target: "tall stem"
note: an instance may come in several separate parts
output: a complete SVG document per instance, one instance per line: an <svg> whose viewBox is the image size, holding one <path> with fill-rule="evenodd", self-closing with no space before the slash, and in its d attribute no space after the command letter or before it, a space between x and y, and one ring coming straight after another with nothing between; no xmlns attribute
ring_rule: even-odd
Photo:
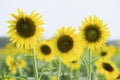
<svg viewBox="0 0 120 80"><path fill-rule="evenodd" d="M35 52L33 47L32 51L33 57L34 70L34 73L36 80L38 80L38 71L36 58Z"/></svg>
<svg viewBox="0 0 120 80"><path fill-rule="evenodd" d="M23 72L21 68L19 66L18 69L20 76L24 75L23 74Z"/></svg>
<svg viewBox="0 0 120 80"><path fill-rule="evenodd" d="M59 59L58 67L58 71L57 80L60 80L61 72L61 61Z"/></svg>
<svg viewBox="0 0 120 80"><path fill-rule="evenodd" d="M72 68L70 66L70 73L69 71L70 79L71 80L72 80Z"/></svg>
<svg viewBox="0 0 120 80"><path fill-rule="evenodd" d="M88 55L89 53L88 57L89 61L88 59L88 80L91 80L92 76L91 78L92 74L92 64L91 66L92 54L90 49L89 48L89 52Z"/></svg>
<svg viewBox="0 0 120 80"><path fill-rule="evenodd" d="M52 62L49 63L50 72L50 76L51 78L53 74L52 67Z"/></svg>

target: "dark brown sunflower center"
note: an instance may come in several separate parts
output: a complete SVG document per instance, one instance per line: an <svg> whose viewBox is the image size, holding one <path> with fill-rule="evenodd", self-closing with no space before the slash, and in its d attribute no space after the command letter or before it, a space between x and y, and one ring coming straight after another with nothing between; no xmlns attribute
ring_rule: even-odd
<svg viewBox="0 0 120 80"><path fill-rule="evenodd" d="M70 62L74 64L74 63L78 63L77 62L75 59L74 61Z"/></svg>
<svg viewBox="0 0 120 80"><path fill-rule="evenodd" d="M41 50L43 54L48 55L51 53L51 48L47 45L43 45L40 47L40 51Z"/></svg>
<svg viewBox="0 0 120 80"><path fill-rule="evenodd" d="M118 76L117 77L116 79L120 79L120 75Z"/></svg>
<svg viewBox="0 0 120 80"><path fill-rule="evenodd" d="M85 32L85 36L87 41L90 42L95 42L99 40L101 32L98 30L97 25L90 25L86 27Z"/></svg>
<svg viewBox="0 0 120 80"><path fill-rule="evenodd" d="M105 51L101 52L101 56L103 56L107 55L107 52L103 52Z"/></svg>
<svg viewBox="0 0 120 80"><path fill-rule="evenodd" d="M35 33L36 27L35 29L35 24L30 18L26 17L25 18L21 18L17 21L16 28L19 35L25 38L28 38L34 35Z"/></svg>
<svg viewBox="0 0 120 80"><path fill-rule="evenodd" d="M57 44L58 49L63 53L67 52L72 49L73 45L73 39L68 35L64 35L60 37L59 38Z"/></svg>
<svg viewBox="0 0 120 80"><path fill-rule="evenodd" d="M112 66L108 63L103 63L102 65L104 69L108 71L108 72L112 72L114 70Z"/></svg>

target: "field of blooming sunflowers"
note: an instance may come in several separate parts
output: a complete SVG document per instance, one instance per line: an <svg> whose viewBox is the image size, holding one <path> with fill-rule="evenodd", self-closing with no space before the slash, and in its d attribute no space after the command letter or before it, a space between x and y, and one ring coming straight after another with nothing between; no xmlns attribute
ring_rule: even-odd
<svg viewBox="0 0 120 80"><path fill-rule="evenodd" d="M84 18L80 25L78 25L78 32L71 26L61 26L52 37L48 39L44 39L42 34L44 31L44 27L41 26L43 26L45 22L42 18L43 16L39 13L33 11L29 14L19 9L17 9L17 14L12 13L10 14L13 18L8 20L8 29L9 29L6 34L8 34L9 38L7 38L9 42L6 42L4 46L0 47L0 80L120 80L120 62L119 64L120 58L120 40L117 41L117 46L112 43L108 43L108 39L111 35L107 24L103 22L103 20L99 18L95 15ZM1 42L0 44L2 44L2 40Z"/></svg>

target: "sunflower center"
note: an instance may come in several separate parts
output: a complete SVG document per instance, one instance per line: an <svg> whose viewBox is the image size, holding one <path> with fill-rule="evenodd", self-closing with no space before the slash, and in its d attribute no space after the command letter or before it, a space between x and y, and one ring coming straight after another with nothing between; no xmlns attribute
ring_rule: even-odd
<svg viewBox="0 0 120 80"><path fill-rule="evenodd" d="M101 52L101 56L103 56L107 55L107 52Z"/></svg>
<svg viewBox="0 0 120 80"><path fill-rule="evenodd" d="M41 50L43 54L48 55L51 53L51 50L49 46L47 45L42 45L40 49Z"/></svg>
<svg viewBox="0 0 120 80"><path fill-rule="evenodd" d="M68 35L65 35L61 36L58 40L57 45L59 50L63 53L67 52L72 49L73 45L73 39Z"/></svg>
<svg viewBox="0 0 120 80"><path fill-rule="evenodd" d="M107 63L103 63L102 65L104 69L110 72L112 72L114 70L112 66L111 65Z"/></svg>
<svg viewBox="0 0 120 80"><path fill-rule="evenodd" d="M85 32L85 36L87 41L91 42L95 42L98 41L99 37L100 39L100 32L97 27L96 25L88 25L90 26L86 27Z"/></svg>
<svg viewBox="0 0 120 80"><path fill-rule="evenodd" d="M78 63L77 62L75 59L74 61L70 62L74 64L74 63Z"/></svg>
<svg viewBox="0 0 120 80"><path fill-rule="evenodd" d="M119 76L115 79L120 79L120 74Z"/></svg>
<svg viewBox="0 0 120 80"><path fill-rule="evenodd" d="M35 24L30 18L26 17L25 18L21 18L17 21L16 28L19 35L25 38L28 38L34 35L35 33Z"/></svg>

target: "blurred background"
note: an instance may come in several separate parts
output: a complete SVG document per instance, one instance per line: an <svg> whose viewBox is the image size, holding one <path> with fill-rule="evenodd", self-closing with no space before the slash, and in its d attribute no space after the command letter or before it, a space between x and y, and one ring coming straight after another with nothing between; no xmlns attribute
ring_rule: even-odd
<svg viewBox="0 0 120 80"><path fill-rule="evenodd" d="M21 9L22 10L26 13L28 14L34 10L36 12L40 12L41 15L43 15L43 18L42 18L45 23L42 27L46 30L45 31L43 34L43 38L49 38L53 37L53 36L56 31L56 29L60 28L63 26L71 26L75 28L78 32L78 26L80 26L82 21L86 17L95 15L101 19L102 19L105 24L108 24L108 28L110 29L111 35L107 43L109 44L113 44L117 52L115 53L120 53L120 37L119 33L120 29L120 8L120 0L0 0L0 65L3 64L0 67L0 76L1 79L1 76L8 75L8 73L2 73L6 71L6 68L8 71L8 68L5 63L5 55L7 54L13 53L13 54L17 56L18 54L21 55L21 58L17 57L18 61L20 58L20 60L24 59L26 62L27 64L29 61L29 65L26 65L30 67L31 68L25 68L24 71L25 72L27 76L33 76L33 70L31 70L32 65L31 59L30 57L26 58L24 58L22 53L28 53L32 51L26 51L15 48L9 41L8 35L6 33L8 30L7 25L8 27L8 23L5 21L13 19L10 15L10 13L18 14L17 13L17 8ZM4 56L3 53L5 54ZM11 75L10 73L9 75ZM17 75L19 75L18 73Z"/></svg>

